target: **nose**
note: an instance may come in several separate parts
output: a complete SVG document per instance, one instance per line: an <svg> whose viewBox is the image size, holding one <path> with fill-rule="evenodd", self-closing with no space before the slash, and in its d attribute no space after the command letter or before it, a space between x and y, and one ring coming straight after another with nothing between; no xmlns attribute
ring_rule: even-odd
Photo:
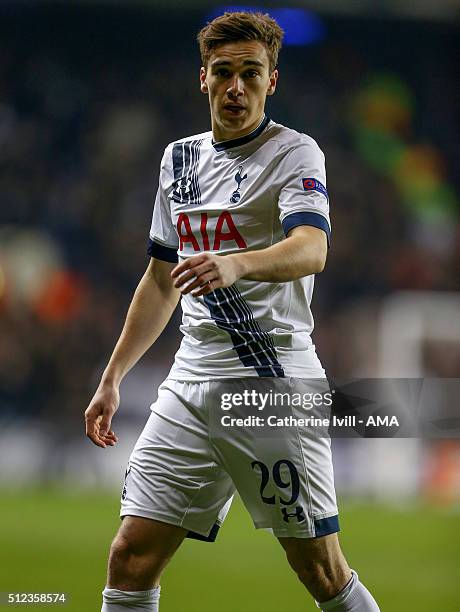
<svg viewBox="0 0 460 612"><path fill-rule="evenodd" d="M228 96L233 99L243 95L244 92L243 87L243 81L239 75L234 75L228 88L227 91Z"/></svg>

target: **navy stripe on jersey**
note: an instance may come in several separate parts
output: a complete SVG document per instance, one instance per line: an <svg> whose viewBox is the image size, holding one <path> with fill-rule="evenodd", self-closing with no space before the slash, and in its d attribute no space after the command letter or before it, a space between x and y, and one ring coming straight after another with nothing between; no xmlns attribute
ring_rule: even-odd
<svg viewBox="0 0 460 612"><path fill-rule="evenodd" d="M192 154L193 152L193 158L192 162L193 174L192 186L194 191L194 196L197 203L201 203L201 194L198 177L198 171L200 156L200 148L203 140L199 140L198 142L194 144Z"/></svg>
<svg viewBox="0 0 460 612"><path fill-rule="evenodd" d="M231 285L227 290L229 293L234 295L234 307L238 310L243 321L247 323L248 327L253 330L255 334L261 336L267 352L272 359L277 363L277 358L276 351L272 337L266 332L262 331L258 322L254 318L253 314L248 304L244 299L235 285Z"/></svg>
<svg viewBox="0 0 460 612"><path fill-rule="evenodd" d="M254 367L259 376L270 377L284 377L284 371L278 360L272 339L267 332L263 332L255 320L247 302L243 298L235 286L223 289L217 289L213 292L204 296L204 300L210 311L211 315L218 327L229 334L235 349L241 361L245 367Z"/></svg>
<svg viewBox="0 0 460 612"><path fill-rule="evenodd" d="M198 179L198 168L200 157L200 148L203 140L195 140L176 143L173 146L172 155L174 178L174 184L172 193L170 197L176 202L188 204L197 204L201 203L201 194Z"/></svg>
<svg viewBox="0 0 460 612"><path fill-rule="evenodd" d="M282 222L283 230L286 236L290 230L297 226L306 225L316 227L323 230L327 234L328 245L330 245L331 230L327 220L323 215L313 212L301 211L303 212L295 212L286 216Z"/></svg>
<svg viewBox="0 0 460 612"><path fill-rule="evenodd" d="M149 243L147 251L150 256L160 260L172 263L177 263L178 261L177 249L174 247L169 247L160 244L156 242L149 238Z"/></svg>

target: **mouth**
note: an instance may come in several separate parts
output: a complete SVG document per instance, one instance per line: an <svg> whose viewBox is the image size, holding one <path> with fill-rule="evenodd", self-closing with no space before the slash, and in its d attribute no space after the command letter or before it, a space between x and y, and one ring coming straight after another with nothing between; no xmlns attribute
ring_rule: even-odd
<svg viewBox="0 0 460 612"><path fill-rule="evenodd" d="M232 103L230 104L226 104L224 105L224 109L232 114L237 115L242 113L245 109L245 107L241 105Z"/></svg>

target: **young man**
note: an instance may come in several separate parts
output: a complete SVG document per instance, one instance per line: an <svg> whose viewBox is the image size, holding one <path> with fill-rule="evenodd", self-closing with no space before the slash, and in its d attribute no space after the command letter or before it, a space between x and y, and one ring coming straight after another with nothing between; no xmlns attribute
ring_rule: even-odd
<svg viewBox="0 0 460 612"><path fill-rule="evenodd" d="M324 157L314 140L269 120L264 113L266 96L274 94L278 76L276 65L283 31L267 14L226 13L203 28L198 36L203 64L200 74L201 91L209 97L212 131L171 143L164 152L150 236L150 263L136 291L119 340L86 415L87 436L103 449L117 442L110 423L119 403L119 386L123 377L162 332L181 296L184 337L169 376L161 386L150 417L130 457L122 495L122 525L111 547L107 586L103 593L103 612L158 611L161 572L186 536L213 541L237 488L257 527L269 529L278 537L292 568L323 610L378 611L378 605L344 560L337 537L338 523L329 440L294 426L281 428L274 438L249 427L219 428L216 424L223 392L248 392L277 389L289 395L300 389L318 390L326 379L310 338L313 324L310 308L314 275L324 269L330 233ZM296 410L290 405L284 411L292 417Z"/></svg>

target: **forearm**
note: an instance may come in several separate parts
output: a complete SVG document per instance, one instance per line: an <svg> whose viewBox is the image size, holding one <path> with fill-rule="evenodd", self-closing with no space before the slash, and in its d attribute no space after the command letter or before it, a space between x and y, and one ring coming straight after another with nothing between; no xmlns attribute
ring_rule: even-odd
<svg viewBox="0 0 460 612"><path fill-rule="evenodd" d="M323 232L314 228L297 228L300 230L283 241L264 249L229 255L234 261L238 269L238 277L245 279L263 282L288 282L309 275L321 272L324 268L327 251L327 245L325 233L320 239L310 240L309 235L310 229Z"/></svg>
<svg viewBox="0 0 460 612"><path fill-rule="evenodd" d="M118 386L123 378L160 335L168 322L178 302L179 292L167 283L161 282L152 265L148 267L137 288L128 311L122 332L102 377L101 384L113 385Z"/></svg>

